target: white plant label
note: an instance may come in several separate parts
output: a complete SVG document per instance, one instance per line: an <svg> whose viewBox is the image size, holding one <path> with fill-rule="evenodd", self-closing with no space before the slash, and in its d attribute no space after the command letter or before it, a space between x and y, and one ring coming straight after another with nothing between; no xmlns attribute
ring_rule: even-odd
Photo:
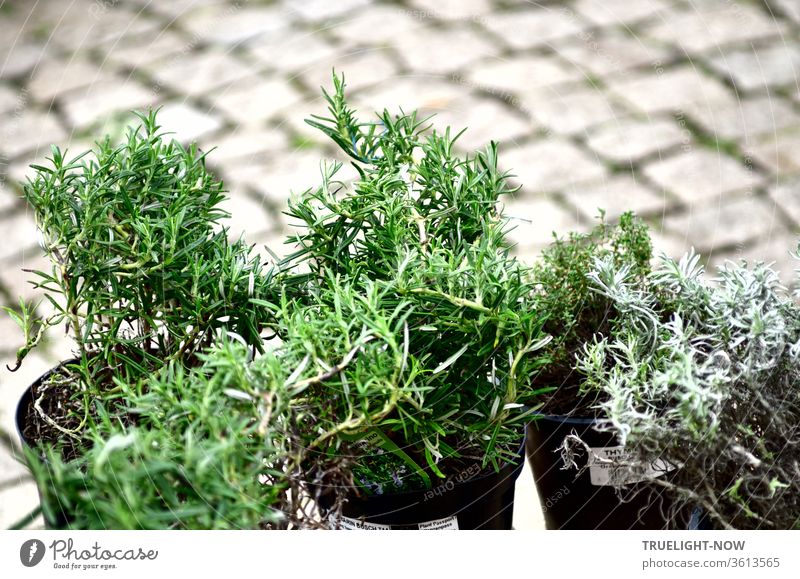
<svg viewBox="0 0 800 579"><path fill-rule="evenodd" d="M346 517L341 517L339 523L340 529L345 530L391 530L391 526L383 524L373 523L357 519Z"/></svg>
<svg viewBox="0 0 800 579"><path fill-rule="evenodd" d="M348 517L341 517L339 523L339 528L343 530L392 530L392 525L373 523ZM421 530L459 530L458 521L456 516L452 516L445 518L419 523L417 527Z"/></svg>
<svg viewBox="0 0 800 579"><path fill-rule="evenodd" d="M612 447L590 448L590 456L588 464L591 484L595 486L619 486L646 481L657 478L674 469L676 467L660 459L646 466L624 465L619 465L618 462L635 461L633 454L622 446Z"/></svg>
<svg viewBox="0 0 800 579"><path fill-rule="evenodd" d="M456 516L453 516L445 518L426 522L419 523L419 530L459 530L458 521Z"/></svg>

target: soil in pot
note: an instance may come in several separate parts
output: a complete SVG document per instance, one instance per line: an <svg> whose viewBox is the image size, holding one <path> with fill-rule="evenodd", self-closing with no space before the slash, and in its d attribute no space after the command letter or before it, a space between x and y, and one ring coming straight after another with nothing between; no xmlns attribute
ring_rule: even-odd
<svg viewBox="0 0 800 579"><path fill-rule="evenodd" d="M430 530L451 529L470 530L481 529L510 530L512 526L515 486L516 481L524 465L524 442L517 453L517 459L502 466L499 471L482 469L478 463L468 466L445 479L436 479L430 489L370 496L351 492L343 506L340 527L344 529L389 530Z"/></svg>
<svg viewBox="0 0 800 579"><path fill-rule="evenodd" d="M597 460L588 459L589 463L585 469L565 469L559 450L565 437L575 433L600 457L611 458L616 453L623 452L614 434L594 431L595 420L554 416L542 416L528 426L526 445L547 529L629 529L642 530L665 529L672 526L665 515L669 509L669 499L661 488L646 483L647 476L668 476L666 465L655 465L646 473L614 468ZM621 496L616 487L622 485Z"/></svg>

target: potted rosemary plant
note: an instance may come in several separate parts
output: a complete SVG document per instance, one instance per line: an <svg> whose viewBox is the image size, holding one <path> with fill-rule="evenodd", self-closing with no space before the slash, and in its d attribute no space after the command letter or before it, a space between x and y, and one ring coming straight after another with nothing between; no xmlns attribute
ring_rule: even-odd
<svg viewBox="0 0 800 579"><path fill-rule="evenodd" d="M167 431L142 433L135 446L124 432L138 425L132 391L141 394L156 385L167 387L158 377L167 370L177 381L181 371L202 365L201 354L225 332L256 352L262 349L261 330L274 319L270 298L274 293L271 275L242 241L230 242L221 221L227 214L219 207L224 198L223 185L206 170L204 156L193 146L186 148L160 135L155 113L140 116L141 124L129 130L124 144L114 147L106 140L89 153L70 159L54 146L48 165L34 166L35 174L24 185L24 196L36 216L42 247L52 262L49 271L36 271L36 286L43 290L49 314L43 318L21 301L19 310L9 312L23 329L27 341L17 356L17 368L48 331L65 328L74 341L73 357L37 380L23 395L17 411L18 430L40 487L47 524L58 527L74 522L103 524L104 514L93 520L78 510L77 495L64 496L59 485L66 480L79 481L88 476L99 485L104 467L124 468L132 486L156 461L178 470L181 447L174 422ZM222 426L187 417L201 438L213 441ZM168 504L181 483L165 473L167 481L154 493ZM202 395L196 388L181 395L174 384L170 396ZM127 455L111 452L121 447L129 448ZM220 461L231 459L220 446ZM193 435L188 425L182 436ZM115 503L130 494L124 491ZM47 459L46 469L37 461ZM200 406L208 401L191 400ZM163 412L172 412L165 402ZM112 518L110 524L123 523Z"/></svg>
<svg viewBox="0 0 800 579"><path fill-rule="evenodd" d="M41 509L50 528L89 529L259 529L314 528L314 516L295 508L299 488L285 473L291 471L297 447L280 424L288 419L289 399L282 390L270 392L270 421L265 421L263 404L248 395L246 386L241 383L247 351L238 341L221 341L197 356L198 365L190 369L172 360L153 377L134 385L119 382L120 407L112 414L98 412L82 433L80 445L73 445L72 455L67 460L60 445L41 443L25 452L40 492Z"/></svg>
<svg viewBox="0 0 800 579"><path fill-rule="evenodd" d="M291 201L287 215L298 222L297 250L283 265L305 271L295 305L279 316L282 344L277 352L293 370L288 382L303 385L308 415L298 425L316 454L350 460L350 486L317 485L314 491L323 505L335 498L344 502L340 526L383 528L510 528L515 479L523 464L524 429L541 395L528 380L542 361L535 353L550 340L541 330L541 319L532 306L533 293L528 268L509 255L504 238L505 223L498 208L498 197L509 191L506 175L497 169L497 145L463 158L453 152L454 134L429 132L415 113L395 115L385 111L372 121L359 121L344 98L344 80L334 76L335 91L326 95L330 117L310 119L309 124L325 132L349 157L359 176L351 186L337 180L338 163L324 168L322 184Z"/></svg>
<svg viewBox="0 0 800 579"><path fill-rule="evenodd" d="M610 432L597 432L598 420L605 418L601 404L604 394L587 386L587 377L578 362L586 344L610 334L616 326L620 305L595 288L590 277L597 260L605 260L628 272L630 284L639 292L649 295L652 249L647 226L630 213L625 213L616 225L605 223L602 214L600 223L587 233L573 233L564 238L558 238L545 250L535 266L534 278L539 289L535 308L547 319L544 329L555 338L546 348L548 362L534 378L534 384L555 386L553 392L546 397L541 415L528 429L528 451L547 527L553 529L600 529L659 528L667 524L661 515L659 497L644 481L661 472L655 472L660 462L647 472L615 470L612 477L606 458L629 454L629 449ZM578 474L565 468L560 452L564 439L575 433L593 449L585 457L588 462ZM570 500L553 500L553 497L568 496Z"/></svg>
<svg viewBox="0 0 800 579"><path fill-rule="evenodd" d="M796 297L781 285L777 272L762 263L726 263L712 279L706 275L697 255L691 252L678 261L666 259L647 277L651 292L641 292L628 267L599 259L591 276L594 288L614 304L619 313L612 331L586 345L579 364L586 379L586 388L600 393L603 418L599 427L623 440L633 451L631 456L611 462L612 466L647 465L657 460L679 466L670 478L656 478L649 483L665 489L672 496L671 521L681 522L680 513L692 509L710 527L744 529L800 529L800 480L797 427L800 422L800 309ZM575 439L565 450L569 456L584 445Z"/></svg>

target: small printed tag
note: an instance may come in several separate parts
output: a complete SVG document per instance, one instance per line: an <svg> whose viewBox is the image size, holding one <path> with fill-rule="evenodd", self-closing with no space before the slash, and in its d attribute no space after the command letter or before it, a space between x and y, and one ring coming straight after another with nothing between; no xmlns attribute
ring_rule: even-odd
<svg viewBox="0 0 800 579"><path fill-rule="evenodd" d="M660 459L646 466L624 465L618 465L620 461L634 461L634 456L622 446L613 447L591 448L589 461L590 483L595 486L623 486L629 484L641 482L657 478L674 469L676 467Z"/></svg>
<svg viewBox="0 0 800 579"><path fill-rule="evenodd" d="M383 524L373 523L357 519L346 517L341 517L339 523L340 529L345 530L391 530L391 526Z"/></svg>
<svg viewBox="0 0 800 579"><path fill-rule="evenodd" d="M457 515L436 520L420 523L418 528L421 530L459 530Z"/></svg>
<svg viewBox="0 0 800 579"><path fill-rule="evenodd" d="M390 525L370 522L343 516L339 520L339 528L343 530L391 530L394 528ZM457 516L453 516L444 518L420 523L417 525L419 530L459 530ZM402 526L397 528L405 529L414 528L409 526Z"/></svg>

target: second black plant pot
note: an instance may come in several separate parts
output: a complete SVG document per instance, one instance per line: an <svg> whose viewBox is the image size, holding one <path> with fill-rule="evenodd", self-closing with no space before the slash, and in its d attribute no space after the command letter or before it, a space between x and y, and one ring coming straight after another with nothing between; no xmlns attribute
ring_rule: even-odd
<svg viewBox="0 0 800 579"><path fill-rule="evenodd" d="M468 468L446 479L439 479L431 489L391 494L367 496L350 495L344 505L339 527L345 529L390 530L442 530L447 529L472 530L479 529L510 530L512 525L515 489L515 483L524 465L524 444L522 442L515 461L507 463L497 471L481 472L478 467Z"/></svg>
<svg viewBox="0 0 800 579"><path fill-rule="evenodd" d="M624 452L613 434L594 430L595 420L554 416L541 416L528 426L526 445L547 529L594 529L619 530L630 529L641 530L664 529L671 526L663 514L668 511L667 497L659 487L642 482L630 482L624 485L621 497L614 485L621 477L625 480L636 480L642 478L634 474L615 471L600 461L584 458L591 461L586 469L565 468L559 448L567 435L576 434L600 457L610 457L619 452Z"/></svg>

